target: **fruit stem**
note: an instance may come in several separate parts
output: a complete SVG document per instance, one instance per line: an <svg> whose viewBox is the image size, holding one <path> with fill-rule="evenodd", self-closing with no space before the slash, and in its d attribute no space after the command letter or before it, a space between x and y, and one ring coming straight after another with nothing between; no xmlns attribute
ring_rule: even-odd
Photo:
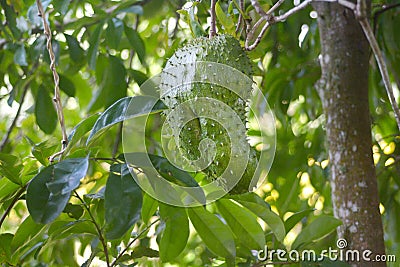
<svg viewBox="0 0 400 267"><path fill-rule="evenodd" d="M216 11L215 13L216 0L211 0L211 7L210 11L211 15L211 25L209 31L209 37L210 39L216 35Z"/></svg>

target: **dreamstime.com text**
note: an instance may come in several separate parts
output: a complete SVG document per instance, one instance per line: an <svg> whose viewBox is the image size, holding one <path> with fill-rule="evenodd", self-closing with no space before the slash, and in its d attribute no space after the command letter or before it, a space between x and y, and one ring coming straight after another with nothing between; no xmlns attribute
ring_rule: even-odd
<svg viewBox="0 0 400 267"><path fill-rule="evenodd" d="M333 261L356 262L364 261L365 262L396 262L396 256L388 254L389 255L379 255L375 254L370 250L366 249L361 251L357 250L345 249L347 246L347 241L344 239L339 239L337 242L337 248L330 247L318 253L312 250L301 250L303 251L292 250L288 251L280 249L273 250L265 246L263 250L257 251L257 257L259 261L269 261L296 262L303 261L316 262L320 262L326 259Z"/></svg>

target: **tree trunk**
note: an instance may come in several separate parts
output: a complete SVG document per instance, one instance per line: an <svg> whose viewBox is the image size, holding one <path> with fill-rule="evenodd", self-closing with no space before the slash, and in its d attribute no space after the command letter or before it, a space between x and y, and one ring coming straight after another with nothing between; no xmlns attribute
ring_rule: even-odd
<svg viewBox="0 0 400 267"><path fill-rule="evenodd" d="M321 45L321 60L322 76L317 86L323 104L326 117L326 126L331 172L332 197L335 216L342 220L343 224L338 231L339 238L344 238L348 242L346 250L357 250L361 253L359 262L346 259L354 266L387 266L383 263L363 261L362 252L369 249L373 254L369 257L374 260L374 255L385 253L382 222L379 210L379 201L376 176L372 155L371 128L368 93L369 45L352 11L333 3L319 3L314 5L317 11Z"/></svg>

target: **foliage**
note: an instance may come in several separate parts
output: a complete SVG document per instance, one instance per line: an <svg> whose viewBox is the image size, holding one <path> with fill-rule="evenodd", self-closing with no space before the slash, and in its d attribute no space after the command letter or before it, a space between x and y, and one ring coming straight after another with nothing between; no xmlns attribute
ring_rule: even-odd
<svg viewBox="0 0 400 267"><path fill-rule="evenodd" d="M276 158L265 184L255 192L227 197L205 207L183 208L168 206L143 193L127 171L121 147L121 125L128 101L135 99L140 103L136 115L152 114L149 118L154 121L161 120L162 103L151 109L145 105L148 101L139 88L146 80L159 72L177 47L196 36L206 36L209 1L157 0L99 1L42 0L54 35L53 41L60 81L69 145L58 162L52 163L47 159L60 149L61 134L52 102L54 84L49 67L50 62L42 26L34 0L0 0L2 21L0 31L0 132L4 136L0 149L0 210L2 215L0 238L0 261L3 266L88 266L97 262L111 266L153 266L167 262L176 266L250 266L257 260L254 251L265 248L284 249L295 248L320 250L335 245L335 229L340 223L333 217L328 176L329 166L325 145L324 118L319 97L313 87L320 75L318 60L319 49L318 32L315 17L310 8L271 28L256 49L248 53L254 65L255 79L275 113L277 130ZM395 121L376 66L371 65L370 102L375 144L372 148L377 169L388 252L400 256L399 243L400 239L399 156L399 141ZM391 3L376 2L378 9L374 11L377 38L390 65L393 81L399 83L396 73L400 73L398 19L398 9L394 8L382 13L377 13L382 5ZM168 165L158 146L154 145L152 163L158 166L162 176L178 183L197 185L200 175L179 171ZM216 7L218 32L234 34L239 14L237 2L219 0ZM243 16L256 22L258 14L247 1ZM152 129L146 140L149 144L158 143L158 129ZM270 1L259 1L267 10L271 5ZM334 266L329 261L322 261L319 266ZM287 2L282 7L290 9L291 3ZM308 266L303 262L291 266ZM243 33L235 36L243 41Z"/></svg>

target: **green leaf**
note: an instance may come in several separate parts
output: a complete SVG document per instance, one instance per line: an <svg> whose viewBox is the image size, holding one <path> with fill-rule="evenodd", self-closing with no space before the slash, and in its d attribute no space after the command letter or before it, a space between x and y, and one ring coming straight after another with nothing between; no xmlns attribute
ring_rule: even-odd
<svg viewBox="0 0 400 267"><path fill-rule="evenodd" d="M235 31L235 25L232 18L227 14L224 12L220 4L220 2L219 0L216 4L215 9L216 15L219 21L224 28L227 33L234 35Z"/></svg>
<svg viewBox="0 0 400 267"><path fill-rule="evenodd" d="M285 228L284 224L282 220L277 214L273 212L265 201L260 197L254 193L248 193L243 195L234 196L230 197L235 200L248 209L253 213L265 221L272 231L279 242L283 242L286 234Z"/></svg>
<svg viewBox="0 0 400 267"><path fill-rule="evenodd" d="M168 262L174 260L183 251L186 246L188 240L189 234L189 220L188 220L185 208L172 206L160 203L160 217L164 220L166 225L159 243L159 247L160 257L163 262Z"/></svg>
<svg viewBox="0 0 400 267"><path fill-rule="evenodd" d="M69 237L73 234L90 234L94 236L97 236L98 234L92 222L88 220L76 220L72 221L60 220L62 221L57 220L52 223L51 224L48 229L48 234L51 238L56 240L59 239L63 239Z"/></svg>
<svg viewBox="0 0 400 267"><path fill-rule="evenodd" d="M105 33L106 33L106 41L107 45L114 49L118 49L119 43L120 43L122 34L124 29L124 25L122 21L118 19L114 18L113 18L109 20L108 21L108 26Z"/></svg>
<svg viewBox="0 0 400 267"><path fill-rule="evenodd" d="M87 133L91 130L96 122L100 115L98 114L93 114L93 115L85 119L75 126L71 132L68 137L68 144L67 151L71 148Z"/></svg>
<svg viewBox="0 0 400 267"><path fill-rule="evenodd" d="M18 157L8 154L0 153L0 174L2 175L11 181L16 184L21 185L21 181L20 174L23 168L19 161Z"/></svg>
<svg viewBox="0 0 400 267"><path fill-rule="evenodd" d="M103 64L106 64L106 67L102 66L100 71L97 67L95 71L100 73L95 75L100 78L99 88L94 94L89 105L88 112L94 111L104 107L109 107L116 101L126 96L127 91L126 70L121 59L110 55L107 59L103 57Z"/></svg>
<svg viewBox="0 0 400 267"><path fill-rule="evenodd" d="M158 201L149 195L145 193L144 192L143 198L143 202L141 212L141 216L142 220L144 223L148 223L150 219L155 213L158 207Z"/></svg>
<svg viewBox="0 0 400 267"><path fill-rule="evenodd" d="M103 29L104 21L102 21L98 23L98 25L93 32L91 37L90 38L89 42L90 46L88 50L88 64L91 69L95 70L96 68L97 57L98 49Z"/></svg>
<svg viewBox="0 0 400 267"><path fill-rule="evenodd" d="M58 1L53 1L53 3L55 10L59 11L62 15L65 15L67 13L69 4L70 4L70 0L60 0Z"/></svg>
<svg viewBox="0 0 400 267"><path fill-rule="evenodd" d="M64 209L70 197L70 193L79 186L80 181L86 174L88 167L88 158L74 158L62 161L44 168L43 170L32 179L27 189L27 206L30 213L35 222L47 224L57 218Z"/></svg>
<svg viewBox="0 0 400 267"><path fill-rule="evenodd" d="M14 236L10 233L5 233L0 235L0 262L5 263L11 260L11 244L13 237Z"/></svg>
<svg viewBox="0 0 400 267"><path fill-rule="evenodd" d="M133 252L132 252L130 256L130 260L132 259L136 259L142 257L152 258L156 258L160 257L159 252L148 247L140 246L136 246L138 247L135 247Z"/></svg>
<svg viewBox="0 0 400 267"><path fill-rule="evenodd" d="M35 111L36 121L40 129L47 134L52 134L57 126L57 114L54 107L53 102L47 89L42 85L41 85L38 90L36 98L35 107Z"/></svg>
<svg viewBox="0 0 400 267"><path fill-rule="evenodd" d="M114 12L116 14L124 12L136 14L141 15L143 14L143 10L142 6L138 5L133 5L139 1L135 0L126 0L121 3Z"/></svg>
<svg viewBox="0 0 400 267"><path fill-rule="evenodd" d="M76 89L74 83L67 77L61 74L59 74L59 85L60 89L70 97L74 97L76 92Z"/></svg>
<svg viewBox="0 0 400 267"><path fill-rule="evenodd" d="M142 72L137 70L129 69L128 72L129 76L132 77L135 82L140 86L146 81L148 80L148 78L146 74Z"/></svg>
<svg viewBox="0 0 400 267"><path fill-rule="evenodd" d="M34 222L31 216L28 216L22 223L18 228L16 232L12 241L11 246L12 251L13 251L29 243L44 227L44 225L38 224Z"/></svg>
<svg viewBox="0 0 400 267"><path fill-rule="evenodd" d="M7 26L9 27L11 31L13 36L17 39L19 39L21 35L20 31L18 29L16 21L16 13L11 6L7 5L7 3L12 3L7 1L6 1L2 0L4 1L0 1L0 3L4 11L5 17L5 21L7 22Z"/></svg>
<svg viewBox="0 0 400 267"><path fill-rule="evenodd" d="M286 220L284 223L286 232L288 232L299 222L306 216L315 210L316 209L308 209L295 213L288 218Z"/></svg>
<svg viewBox="0 0 400 267"><path fill-rule="evenodd" d="M293 249L297 249L309 243L313 242L322 238L327 235L333 231L343 223L334 217L332 216L322 215L318 217L303 229L302 230L293 243L291 247Z"/></svg>
<svg viewBox="0 0 400 267"><path fill-rule="evenodd" d="M201 238L210 251L219 256L227 258L234 258L236 254L236 250L233 233L232 233L230 228L214 215L202 207L195 207L193 208L188 208L188 214L191 221L194 227Z"/></svg>
<svg viewBox="0 0 400 267"><path fill-rule="evenodd" d="M19 45L15 52L14 57L14 62L19 65L22 66L28 66L26 54L26 51L24 45L22 44L23 45Z"/></svg>
<svg viewBox="0 0 400 267"><path fill-rule="evenodd" d="M253 215L250 211L236 204L232 200L226 199L219 199L216 203L218 209L220 213L226 221L229 226L239 241L246 247L251 250L260 249L264 247L265 243L265 239L263 230L257 221L257 217Z"/></svg>
<svg viewBox="0 0 400 267"><path fill-rule="evenodd" d="M166 158L156 155L139 152L135 152L131 153L126 153L119 156L118 158L125 161L125 157L129 159L129 163L141 168L149 175L155 175L154 170L163 177L167 180L171 182L182 186L195 187L199 187L197 182L189 173L176 167L169 162ZM205 199L204 192L199 188L199 195L197 196L200 203L204 203Z"/></svg>
<svg viewBox="0 0 400 267"><path fill-rule="evenodd" d="M68 51L71 59L76 62L82 62L84 59L85 58L84 51L81 47L79 43L76 39L76 38L70 35L64 34L65 37L67 42L68 48L69 48Z"/></svg>
<svg viewBox="0 0 400 267"><path fill-rule="evenodd" d="M48 157L49 157L54 154L56 150L58 147L58 142L57 144L48 140L43 141L37 144L33 144L32 150L32 154L42 165L47 166L49 163Z"/></svg>
<svg viewBox="0 0 400 267"><path fill-rule="evenodd" d="M110 127L126 119L144 115L149 114L153 112L159 112L167 107L160 101L153 97L147 96L135 96L133 97L126 97L121 99L116 102L101 114L101 115L97 120L87 140L87 144L97 135L103 132Z"/></svg>
<svg viewBox="0 0 400 267"><path fill-rule="evenodd" d="M129 42L134 49L137 54L140 61L143 65L146 65L145 58L146 57L145 44L139 34L136 30L131 28L126 25L124 27L125 34Z"/></svg>
<svg viewBox="0 0 400 267"><path fill-rule="evenodd" d="M136 183L130 172L126 164L117 164L110 167L110 174L107 181L105 192L105 216L106 224L105 228L106 232L106 237L109 239L117 239L123 236L129 228L139 220L142 204L142 193L140 188Z"/></svg>
<svg viewBox="0 0 400 267"><path fill-rule="evenodd" d="M84 211L81 205L76 205L69 203L68 203L65 208L64 207L63 213L65 213L70 217L75 219L78 220L80 219L84 212Z"/></svg>

